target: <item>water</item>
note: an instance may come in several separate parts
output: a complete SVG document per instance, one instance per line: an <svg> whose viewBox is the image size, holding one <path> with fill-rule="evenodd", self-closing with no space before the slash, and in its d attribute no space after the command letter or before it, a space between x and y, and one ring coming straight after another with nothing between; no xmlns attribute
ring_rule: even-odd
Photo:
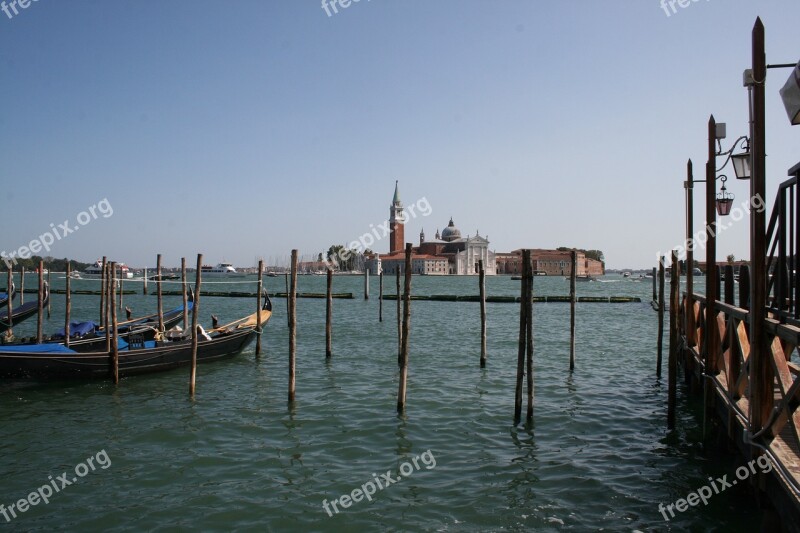
<svg viewBox="0 0 800 533"><path fill-rule="evenodd" d="M252 348L233 360L199 366L196 399L188 398L188 369L122 380L118 388L108 382L63 384L0 383L1 503L7 507L66 471L73 478L75 466L104 450L112 464L92 471L10 522L14 531L85 530L133 530L402 531L718 530L751 532L761 521L741 486L716 496L704 507L692 508L667 522L657 510L707 483L707 477L734 473L734 458L701 448L697 401L679 390L677 432L666 432L666 381L655 378L656 316L648 304L578 304L576 373L569 375L569 304L535 304L535 425L512 425L517 349L518 305L488 304L488 368L479 369L479 304L413 301L407 415L396 415L397 383L395 302L384 301L384 323L377 323L377 279L372 278L372 300L362 300L362 278L335 277L334 292L353 292L359 298L334 301L333 358L327 363L324 354L325 300L298 300L297 403L291 411L287 405L288 342L284 299L274 299L275 313L266 331L264 356L256 360ZM401 466L429 450L436 467L419 459L412 475L330 517L322 506L390 471L396 477ZM610 283L580 283L579 295L639 296L648 303L652 289L651 281L635 282L609 276ZM413 277L414 294L477 294L477 278ZM206 297L201 300L201 320L207 324L212 311L225 321L252 312L256 301ZM535 278L535 292L540 295L567 294L569 284L561 278ZM520 283L506 277L487 278L488 295L517 295ZM75 296L73 317L95 317L98 297ZM155 310L155 296L125 296L137 316ZM300 276L300 292L324 292L325 277ZM61 327L63 296L55 295L48 331ZM283 291L284 278L265 278L271 292ZM35 332L35 319L17 328L25 335ZM179 304L179 297L166 298L165 309ZM386 293L393 292L394 279L386 278Z"/></svg>

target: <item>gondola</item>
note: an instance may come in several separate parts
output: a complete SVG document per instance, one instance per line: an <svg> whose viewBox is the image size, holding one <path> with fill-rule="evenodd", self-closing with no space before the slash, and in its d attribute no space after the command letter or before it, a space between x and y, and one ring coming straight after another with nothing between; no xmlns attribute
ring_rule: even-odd
<svg viewBox="0 0 800 533"><path fill-rule="evenodd" d="M79 352L106 351L106 341L105 328L93 322L71 322L69 349ZM125 340L132 335L141 335L145 341L154 340L158 334L158 313L148 315L120 322L117 329L119 338ZM163 313L164 330L168 331L179 323L183 317L183 305ZM63 328L53 335L46 337L42 342L47 344L54 343L65 344L64 329ZM12 343L0 344L0 349L7 347L16 347L26 345L36 345L34 337L28 343L24 339ZM193 309L193 293L190 288L187 301L187 312Z"/></svg>
<svg viewBox="0 0 800 533"><path fill-rule="evenodd" d="M0 292L0 308L2 308L2 306L7 306L8 300L9 300L8 293L6 292ZM16 292L14 285L12 281L11 293L11 297L12 301L15 296Z"/></svg>
<svg viewBox="0 0 800 533"><path fill-rule="evenodd" d="M9 321L8 310L3 308L0 312L0 333L7 331L9 328L17 325L28 318L37 314L39 306L37 299L25 303L17 307L12 309L11 318L11 324ZM42 303L42 308L46 308L48 304L50 295L48 283L44 282L44 291Z"/></svg>
<svg viewBox="0 0 800 533"><path fill-rule="evenodd" d="M70 335L69 348L78 352L105 351L105 328L92 322L85 322L81 323L70 323ZM158 334L158 314L156 313L124 321L119 323L117 328L119 339L126 340L133 335L140 335L144 341L153 341ZM164 330L168 331L182 321L183 315L183 305L163 313ZM44 342L64 344L64 328L49 338ZM193 309L194 295L190 288L187 300L187 313ZM0 351L4 347L0 345Z"/></svg>
<svg viewBox="0 0 800 533"><path fill-rule="evenodd" d="M0 378L46 380L84 380L109 378L112 374L112 358L109 352L95 352L81 353L56 343L28 346L0 347ZM121 339L118 344L119 364L119 373L121 377L164 371L190 364L192 356L192 340L188 337L173 340L143 341L137 334L125 341ZM200 326L196 333L198 337L197 359L198 363L224 359L237 355L251 343L271 317L272 304L265 292L260 325L256 313L205 333Z"/></svg>

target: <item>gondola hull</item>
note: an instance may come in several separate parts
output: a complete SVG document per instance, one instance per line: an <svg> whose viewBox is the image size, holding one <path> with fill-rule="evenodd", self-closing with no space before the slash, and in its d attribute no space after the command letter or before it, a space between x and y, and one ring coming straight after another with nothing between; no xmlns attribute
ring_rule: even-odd
<svg viewBox="0 0 800 533"><path fill-rule="evenodd" d="M49 353L43 352L31 353L0 350L0 378L48 380L74 380L107 379L113 374L111 354L105 352L79 353L61 352L63 345L50 345L54 351ZM135 349L128 348L119 351L119 373L121 377L169 370L190 364L192 355L191 340L159 343L158 347ZM251 329L220 336L210 340L199 340L197 355L198 363L218 360L234 356L242 352L253 340L258 333Z"/></svg>

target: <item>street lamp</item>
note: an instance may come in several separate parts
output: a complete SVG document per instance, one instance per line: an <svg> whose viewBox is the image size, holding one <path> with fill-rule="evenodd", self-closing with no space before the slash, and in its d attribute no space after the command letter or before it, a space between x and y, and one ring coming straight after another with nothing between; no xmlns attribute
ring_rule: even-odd
<svg viewBox="0 0 800 533"><path fill-rule="evenodd" d="M792 125L800 125L800 62L798 62L783 88L780 91L781 96L789 118Z"/></svg>
<svg viewBox="0 0 800 533"><path fill-rule="evenodd" d="M727 156L725 161L721 167L716 171L718 172L722 170L727 166L728 162L732 162L736 178L742 180L748 180L751 176L751 164L750 139L746 136L741 136L736 140L728 151L724 152L722 150L720 138L717 139L718 147L717 156ZM741 143L742 151L738 153L734 154L735 149Z"/></svg>
<svg viewBox="0 0 800 533"><path fill-rule="evenodd" d="M724 183L727 181L727 176L723 175L718 177L722 182L721 192L716 195L716 207L717 213L721 216L725 216L729 215L733 201L735 197L732 193L728 193Z"/></svg>

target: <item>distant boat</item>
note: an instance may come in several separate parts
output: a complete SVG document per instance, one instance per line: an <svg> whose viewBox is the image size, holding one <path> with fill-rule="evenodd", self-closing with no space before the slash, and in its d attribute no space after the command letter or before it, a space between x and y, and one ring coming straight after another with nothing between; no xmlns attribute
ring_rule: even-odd
<svg viewBox="0 0 800 533"><path fill-rule="evenodd" d="M588 275L579 275L577 276L576 277L576 281L579 282L592 282L597 280L593 277ZM569 275L565 277L566 280L570 280L570 279Z"/></svg>
<svg viewBox="0 0 800 533"><path fill-rule="evenodd" d="M203 276L212 277L240 277L245 276L248 274L239 272L229 263L220 263L213 267L204 264L201 268L201 272Z"/></svg>
<svg viewBox="0 0 800 533"><path fill-rule="evenodd" d="M629 278L631 275L631 273L629 272L624 272L623 275L624 278Z"/></svg>
<svg viewBox="0 0 800 533"><path fill-rule="evenodd" d="M83 277L89 279L98 279L102 278L102 260L98 260L92 265L83 271ZM117 276L123 279L129 279L133 278L133 274L124 263L118 263L116 264L118 271Z"/></svg>

